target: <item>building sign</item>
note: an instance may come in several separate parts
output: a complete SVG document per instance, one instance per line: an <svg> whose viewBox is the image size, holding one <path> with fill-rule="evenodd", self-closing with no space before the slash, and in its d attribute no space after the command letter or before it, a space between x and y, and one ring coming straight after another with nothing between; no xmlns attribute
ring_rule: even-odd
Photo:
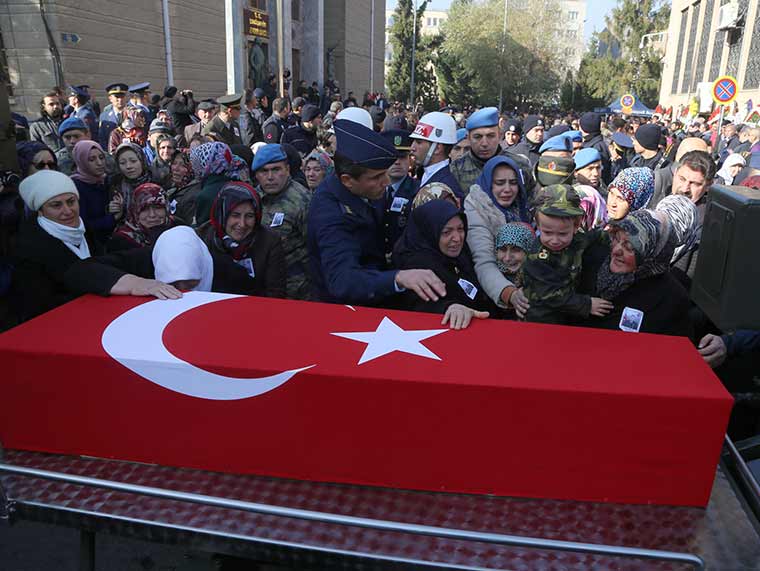
<svg viewBox="0 0 760 571"><path fill-rule="evenodd" d="M244 9L245 27L245 34L248 35L267 39L269 38L268 29L269 18L268 13L253 9Z"/></svg>

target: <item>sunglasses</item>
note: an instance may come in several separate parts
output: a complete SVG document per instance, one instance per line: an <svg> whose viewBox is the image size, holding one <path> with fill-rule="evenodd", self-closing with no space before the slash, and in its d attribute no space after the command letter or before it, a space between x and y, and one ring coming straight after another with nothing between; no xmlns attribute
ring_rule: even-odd
<svg viewBox="0 0 760 571"><path fill-rule="evenodd" d="M51 162L45 161L41 161L37 163L34 163L34 167L38 170L48 169L53 170L57 170L57 165L55 162L49 161Z"/></svg>

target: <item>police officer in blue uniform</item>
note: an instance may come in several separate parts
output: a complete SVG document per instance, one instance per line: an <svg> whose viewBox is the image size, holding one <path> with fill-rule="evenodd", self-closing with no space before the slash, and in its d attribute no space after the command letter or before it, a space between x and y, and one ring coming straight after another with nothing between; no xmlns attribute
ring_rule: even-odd
<svg viewBox="0 0 760 571"><path fill-rule="evenodd" d="M69 116L81 119L85 124L89 131L90 137L94 139L97 135L98 131L98 122L90 101L90 94L81 86L69 86L69 100L72 110Z"/></svg>
<svg viewBox="0 0 760 571"><path fill-rule="evenodd" d="M396 242L403 232L408 220L413 200L418 190L418 182L409 175L411 140L409 132L401 129L390 129L380 134L395 147L398 155L396 160L388 170L390 182L386 190L384 201L384 215L385 245L386 255L390 256Z"/></svg>
<svg viewBox="0 0 760 571"><path fill-rule="evenodd" d="M150 82L144 82L129 87L130 100L128 104L129 107L138 107L142 109L146 117L146 124L150 124L155 118L153 113L148 106L148 99L150 96Z"/></svg>
<svg viewBox="0 0 760 571"><path fill-rule="evenodd" d="M385 253L384 222L384 197L390 180L386 171L397 159L396 149L386 138L364 126L345 119L338 119L333 124L337 141L337 150L334 158L335 172L322 182L312 199L308 216L308 246L316 299L337 303L373 305L391 305L395 295L407 289L412 290L423 299L436 301L445 294L445 285L432 271L414 269L397 271L389 267Z"/></svg>
<svg viewBox="0 0 760 571"><path fill-rule="evenodd" d="M126 107L126 99L129 89L128 85L124 83L114 83L106 86L106 89L110 103L101 113L98 134L98 140L103 148L107 150L111 132L123 121L123 112Z"/></svg>

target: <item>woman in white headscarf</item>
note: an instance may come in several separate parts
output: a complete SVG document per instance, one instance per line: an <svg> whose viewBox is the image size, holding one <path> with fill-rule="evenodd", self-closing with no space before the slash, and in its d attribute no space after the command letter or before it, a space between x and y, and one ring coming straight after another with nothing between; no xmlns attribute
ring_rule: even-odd
<svg viewBox="0 0 760 571"><path fill-rule="evenodd" d="M19 322L27 320L74 299L78 294L67 286L66 273L80 261L90 259L92 255L100 253L98 244L90 239L79 211L79 192L73 181L67 176L57 171L42 170L23 180L18 190L27 207L36 215L22 226L18 235L14 255L14 268L12 294ZM179 297L179 292L163 283L145 279L113 269L97 276L82 276L86 280L90 280L90 292L105 295L152 295L163 299Z"/></svg>
<svg viewBox="0 0 760 571"><path fill-rule="evenodd" d="M746 160L740 154L732 153L725 160L721 168L717 173L715 182L721 184L728 185L732 185L735 178L746 164Z"/></svg>
<svg viewBox="0 0 760 571"><path fill-rule="evenodd" d="M168 284L181 291L208 291L249 295L256 293L256 284L243 267L235 263L230 256L211 252L193 229L187 226L178 226L163 232L152 247L140 248L118 252L84 261L74 266L67 274L67 285L79 293L97 293L92 290L92 276L113 268L126 272Z"/></svg>

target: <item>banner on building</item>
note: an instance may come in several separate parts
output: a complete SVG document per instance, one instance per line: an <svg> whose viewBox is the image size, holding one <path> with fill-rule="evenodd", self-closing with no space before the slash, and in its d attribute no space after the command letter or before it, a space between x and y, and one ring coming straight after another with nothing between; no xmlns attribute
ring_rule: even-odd
<svg viewBox="0 0 760 571"><path fill-rule="evenodd" d="M258 10L250 9L244 9L245 25L245 31L246 35L268 39L269 37L268 29L269 17L267 13Z"/></svg>

